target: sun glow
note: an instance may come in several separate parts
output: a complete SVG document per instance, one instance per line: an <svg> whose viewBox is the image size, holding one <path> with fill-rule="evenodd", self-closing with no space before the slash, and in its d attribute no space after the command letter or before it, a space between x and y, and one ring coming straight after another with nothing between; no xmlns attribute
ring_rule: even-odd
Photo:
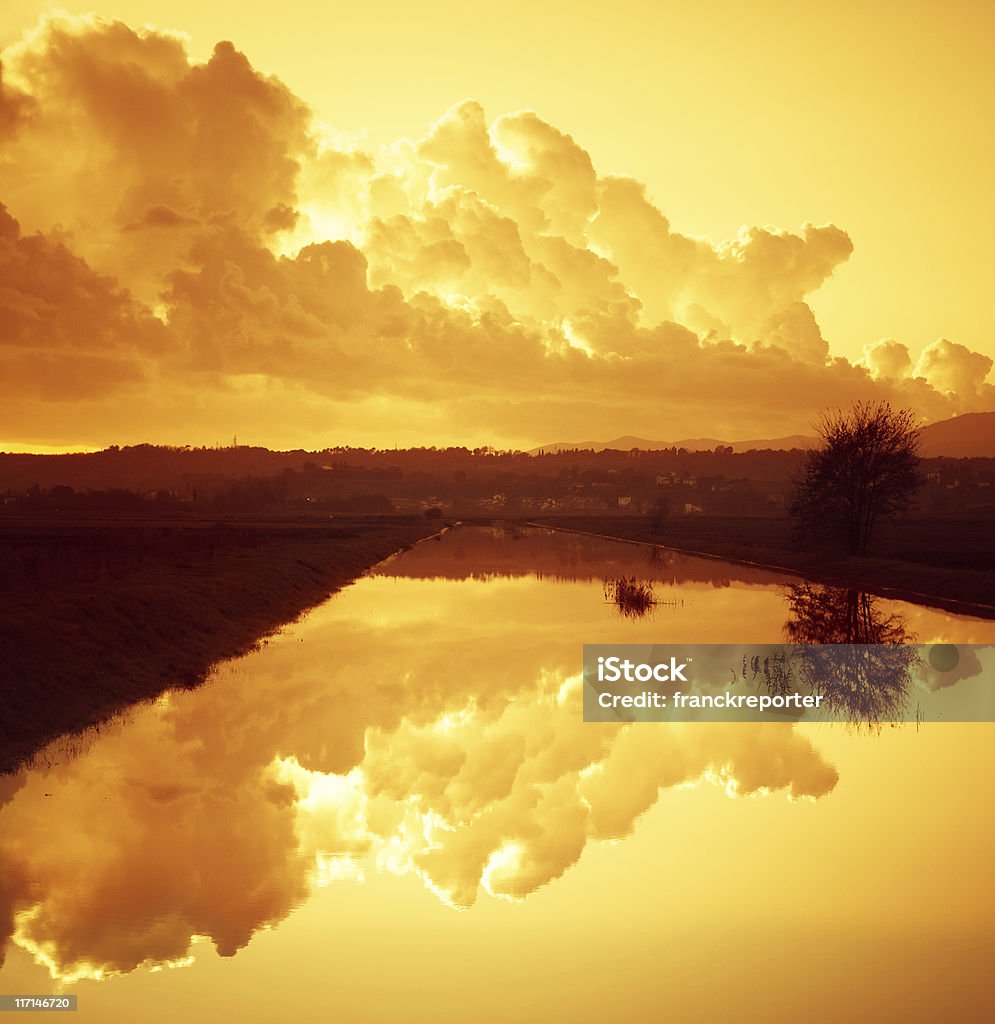
<svg viewBox="0 0 995 1024"><path fill-rule="evenodd" d="M499 881L502 875L513 877L520 873L525 852L520 843L509 841L491 853L481 877L481 887L492 897L512 902L521 902L521 898L504 893L498 890L495 883Z"/></svg>
<svg viewBox="0 0 995 1024"><path fill-rule="evenodd" d="M568 320L564 319L561 324L561 330L570 347L582 352L589 357L595 356L595 351L591 346L575 329Z"/></svg>
<svg viewBox="0 0 995 1024"><path fill-rule="evenodd" d="M293 257L307 245L338 241L346 241L361 248L365 241L365 234L363 228L340 212L332 212L319 205L304 204L299 211L299 218L293 229L282 234L274 244L274 251L280 256Z"/></svg>
<svg viewBox="0 0 995 1024"><path fill-rule="evenodd" d="M489 133L490 140L499 159L515 174L523 175L529 171L530 165L516 150L503 143L496 132L492 129Z"/></svg>

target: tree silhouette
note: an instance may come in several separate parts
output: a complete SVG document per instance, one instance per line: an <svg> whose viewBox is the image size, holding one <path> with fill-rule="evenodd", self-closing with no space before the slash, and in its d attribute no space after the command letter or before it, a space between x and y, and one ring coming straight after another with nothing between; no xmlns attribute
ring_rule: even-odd
<svg viewBox="0 0 995 1024"><path fill-rule="evenodd" d="M916 416L910 409L893 410L888 403L875 404L861 402L846 411L826 412L817 428L822 441L821 447L810 452L797 485L792 514L799 518L799 537L809 544L828 540L840 543L852 554L866 554L877 525L905 511L923 481L919 469L919 437Z"/></svg>

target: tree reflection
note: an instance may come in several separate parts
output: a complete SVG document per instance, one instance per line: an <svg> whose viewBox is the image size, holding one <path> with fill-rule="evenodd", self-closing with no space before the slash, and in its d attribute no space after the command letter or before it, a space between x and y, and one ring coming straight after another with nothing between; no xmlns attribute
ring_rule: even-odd
<svg viewBox="0 0 995 1024"><path fill-rule="evenodd" d="M877 599L865 593L844 588L804 583L788 586L789 615L783 631L791 644L782 671L768 674L768 687L773 693L793 691L800 684L823 698L822 708L849 721L873 724L902 718L906 709L912 670L920 661L913 636L907 629L903 616L883 610Z"/></svg>
<svg viewBox="0 0 995 1024"><path fill-rule="evenodd" d="M887 614L881 608L876 598L866 593L844 588L805 583L790 585L787 589L789 616L784 628L787 640L800 644L907 644L915 642L915 638L907 631L904 618L896 613Z"/></svg>

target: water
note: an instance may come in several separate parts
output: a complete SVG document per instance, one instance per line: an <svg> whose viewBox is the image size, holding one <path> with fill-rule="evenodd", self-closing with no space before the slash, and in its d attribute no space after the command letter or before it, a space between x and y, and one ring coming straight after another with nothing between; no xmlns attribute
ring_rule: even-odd
<svg viewBox="0 0 995 1024"><path fill-rule="evenodd" d="M77 992L81 1018L96 1021L295 1021L608 1019L877 1020L984 1019L992 931L991 725L901 725L869 733L839 725L584 725L580 708L580 651L582 643L780 642L796 609L787 576L568 534L461 528L395 557L246 657L219 667L207 686L171 694L108 725L69 755L56 746L30 771L0 781L0 939L7 939L0 993ZM921 643L995 642L995 623L898 602L875 601L871 610ZM603 578L625 575L652 581L658 602L649 616L626 618L604 599Z"/></svg>

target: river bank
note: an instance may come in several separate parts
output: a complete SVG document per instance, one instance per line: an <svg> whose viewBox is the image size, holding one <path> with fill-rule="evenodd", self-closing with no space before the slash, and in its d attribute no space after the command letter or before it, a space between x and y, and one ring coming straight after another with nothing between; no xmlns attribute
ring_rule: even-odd
<svg viewBox="0 0 995 1024"><path fill-rule="evenodd" d="M0 773L12 771L55 737L96 725L135 702L150 699L170 688L197 686L216 662L248 652L264 637L322 601L386 557L438 531L440 523L414 517L388 516L301 520L258 517L203 521L137 517L30 520L0 519Z"/></svg>
<svg viewBox="0 0 995 1024"><path fill-rule="evenodd" d="M811 580L987 618L995 618L995 530L990 520L907 520L898 527L878 557L856 557L801 550L792 544L791 521L777 518L688 516L657 521L637 516L564 516L530 519L536 525L640 543L661 545L690 554L701 555L803 576Z"/></svg>

